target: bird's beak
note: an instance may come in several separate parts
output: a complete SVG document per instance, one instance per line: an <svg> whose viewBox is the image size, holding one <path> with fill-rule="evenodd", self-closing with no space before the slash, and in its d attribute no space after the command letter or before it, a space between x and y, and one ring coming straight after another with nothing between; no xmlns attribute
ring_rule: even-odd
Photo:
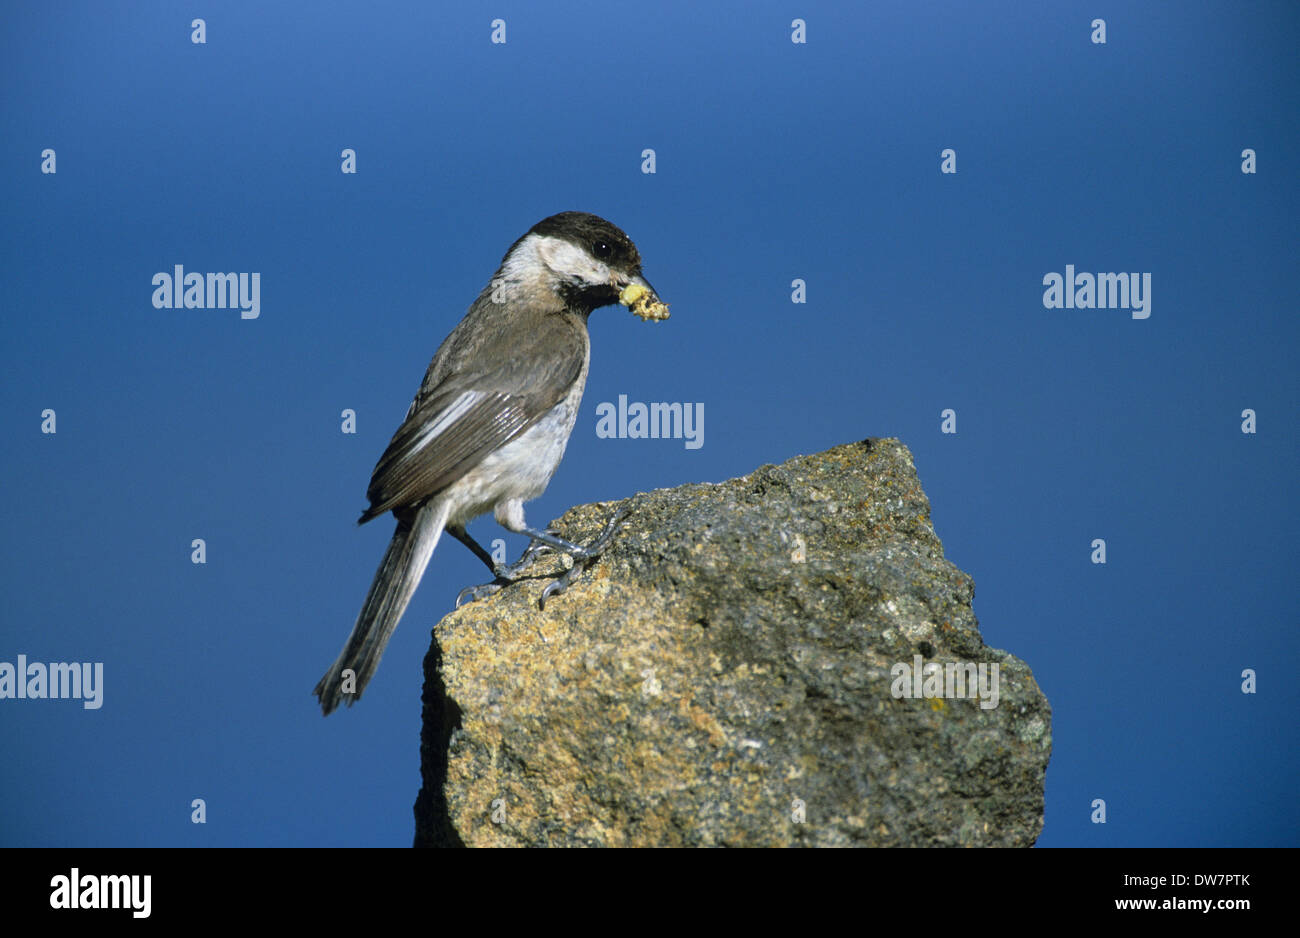
<svg viewBox="0 0 1300 938"><path fill-rule="evenodd" d="M650 291L656 300L658 299L657 293L652 286L642 275L638 274L633 277L630 282L638 285Z"/></svg>
<svg viewBox="0 0 1300 938"><path fill-rule="evenodd" d="M655 290L641 275L637 274L627 280L619 296L619 302L629 308L631 312L647 321L660 321L669 318L668 306L660 300Z"/></svg>

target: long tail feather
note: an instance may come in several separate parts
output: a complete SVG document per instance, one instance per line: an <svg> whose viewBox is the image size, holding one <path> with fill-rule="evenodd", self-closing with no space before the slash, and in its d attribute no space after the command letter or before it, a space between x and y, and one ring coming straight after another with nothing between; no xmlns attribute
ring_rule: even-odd
<svg viewBox="0 0 1300 938"><path fill-rule="evenodd" d="M400 521L374 579L352 631L339 657L322 678L314 690L324 714L328 715L342 702L352 705L358 699L376 670L388 642L422 577L443 530L450 507L439 498L420 507L411 521Z"/></svg>

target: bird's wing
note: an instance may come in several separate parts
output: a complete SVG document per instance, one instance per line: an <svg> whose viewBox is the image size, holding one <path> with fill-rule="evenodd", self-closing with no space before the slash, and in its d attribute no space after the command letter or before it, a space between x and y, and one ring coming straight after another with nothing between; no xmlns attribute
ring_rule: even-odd
<svg viewBox="0 0 1300 938"><path fill-rule="evenodd" d="M553 320L538 332L475 359L496 362L493 370L478 374L450 373L435 387L423 389L375 468L367 493L371 505L360 517L361 524L395 508L417 504L455 482L494 451L519 436L562 401L580 375L587 357L585 335L575 335L570 324Z"/></svg>

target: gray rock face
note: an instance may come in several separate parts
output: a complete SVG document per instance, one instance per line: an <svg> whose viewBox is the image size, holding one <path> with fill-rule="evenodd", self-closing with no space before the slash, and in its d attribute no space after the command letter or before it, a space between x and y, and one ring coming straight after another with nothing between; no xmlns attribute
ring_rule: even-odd
<svg viewBox="0 0 1300 938"><path fill-rule="evenodd" d="M631 516L606 553L569 591L536 608L541 589L564 567L555 555L543 555L522 581L443 618L427 661L416 845L686 845L777 846L1032 845L1042 827L1044 776L1051 749L1050 706L1023 661L983 644L972 608L973 581L944 558L910 454L896 439L872 439L787 461L720 484L694 484L636 495ZM581 544L595 537L617 503L574 507L552 527Z"/></svg>

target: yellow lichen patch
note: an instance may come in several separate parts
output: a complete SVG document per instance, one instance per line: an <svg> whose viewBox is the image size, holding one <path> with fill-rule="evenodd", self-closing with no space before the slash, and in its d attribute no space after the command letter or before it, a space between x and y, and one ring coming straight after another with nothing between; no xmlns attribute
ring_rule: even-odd
<svg viewBox="0 0 1300 938"><path fill-rule="evenodd" d="M633 283L624 288L619 297L619 302L629 308L631 312L647 321L653 320L657 321L669 319L669 313L667 305L657 299L650 291L640 284Z"/></svg>

